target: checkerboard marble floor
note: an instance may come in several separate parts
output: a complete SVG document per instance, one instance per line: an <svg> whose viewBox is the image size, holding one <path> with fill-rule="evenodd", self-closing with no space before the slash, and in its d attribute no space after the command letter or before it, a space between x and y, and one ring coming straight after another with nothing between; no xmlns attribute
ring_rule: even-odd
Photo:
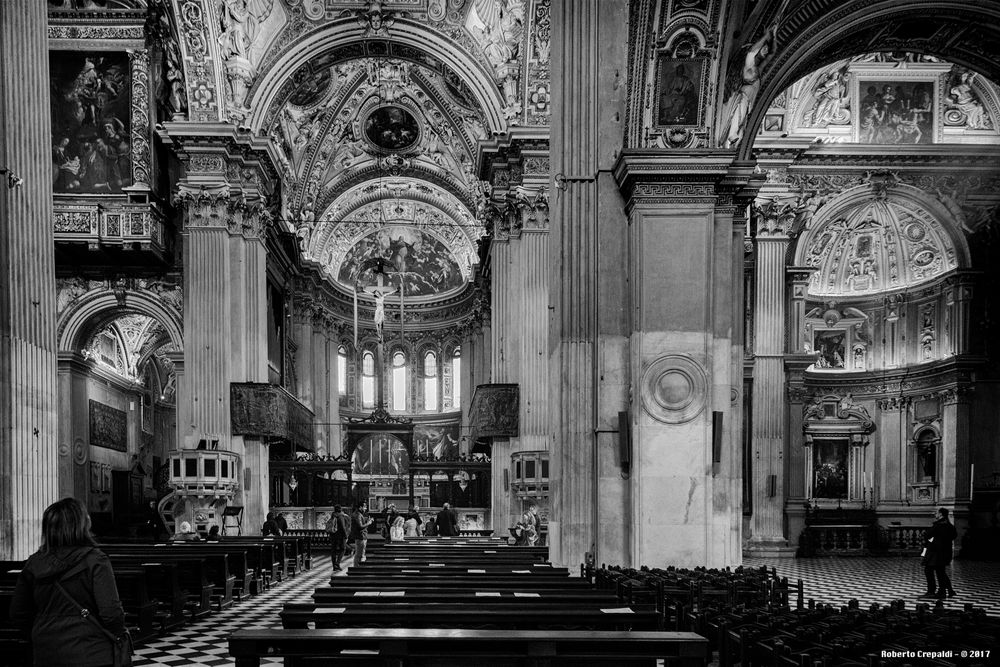
<svg viewBox="0 0 1000 667"><path fill-rule="evenodd" d="M311 602L314 590L328 582L332 571L329 555L321 555L313 558L312 568L273 586L269 591L235 604L225 611L217 613L163 637L154 639L137 648L133 663L135 667L204 665L212 667L230 667L235 664L228 652L228 636L238 629L281 628L278 613L286 602ZM283 665L283 660L264 658L261 665Z"/></svg>
<svg viewBox="0 0 1000 667"><path fill-rule="evenodd" d="M281 623L277 614L286 602L298 601L309 602L315 588L325 584L331 575L329 556L314 558L313 569L278 584L268 591L166 636L148 642L136 649L135 667L203 665L214 667L232 667L235 661L228 655L228 636L237 629L279 628ZM926 600L916 599L925 589L925 580L918 558L864 558L780 559L748 558L743 562L746 566L775 568L780 576L803 580L805 599L844 606L855 597L864 608L873 603L884 605L894 600L904 599L909 607ZM944 602L945 606L959 608L968 603L985 608L989 614L1000 616L1000 563L955 561L949 570L957 596ZM264 658L261 665L282 665L281 660Z"/></svg>
<svg viewBox="0 0 1000 667"><path fill-rule="evenodd" d="M917 598L926 591L926 581L919 558L894 557L874 558L745 558L745 566L775 568L779 576L786 576L791 580L802 579L806 602L811 598L828 604L845 605L852 599L857 599L863 608L875 603L885 605L894 600L904 600L911 609L914 604L936 601ZM967 603L986 609L989 615L1000 616L1000 563L956 560L948 570L957 597L943 601L944 607L961 609Z"/></svg>

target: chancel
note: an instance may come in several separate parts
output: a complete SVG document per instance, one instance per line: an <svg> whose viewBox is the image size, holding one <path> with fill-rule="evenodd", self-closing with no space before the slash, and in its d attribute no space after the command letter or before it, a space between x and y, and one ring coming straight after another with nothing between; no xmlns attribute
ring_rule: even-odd
<svg viewBox="0 0 1000 667"><path fill-rule="evenodd" d="M53 589L49 542L105 554L116 586L74 572L69 594L100 581L101 619L130 628L140 664L257 664L271 656L424 665L503 654L512 666L550 655L553 664L816 664L877 664L882 648L967 652L977 663L1000 622L1000 290L1000 0L57 0L0 0L0 612L0 652L15 662L51 661L44 614L53 601L64 621L77 611ZM857 639L828 641L846 613L857 617ZM77 521L76 543L52 531L58 511Z"/></svg>

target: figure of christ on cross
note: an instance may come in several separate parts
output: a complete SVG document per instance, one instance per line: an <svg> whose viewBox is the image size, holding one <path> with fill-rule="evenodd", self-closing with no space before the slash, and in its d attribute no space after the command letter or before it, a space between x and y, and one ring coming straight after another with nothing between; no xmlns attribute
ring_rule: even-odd
<svg viewBox="0 0 1000 667"><path fill-rule="evenodd" d="M377 278L375 283L364 288L365 292L373 296L375 301L374 321L380 344L384 341L383 332L385 316L385 297L396 292L396 288L386 282L384 278L385 273L381 273L376 274Z"/></svg>

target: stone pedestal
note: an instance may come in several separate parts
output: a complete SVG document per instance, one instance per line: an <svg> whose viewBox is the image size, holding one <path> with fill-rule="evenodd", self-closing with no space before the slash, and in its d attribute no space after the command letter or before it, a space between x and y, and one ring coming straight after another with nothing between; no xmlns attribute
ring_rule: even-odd
<svg viewBox="0 0 1000 667"><path fill-rule="evenodd" d="M12 0L0 4L0 135L0 174L0 382L0 559L24 559L39 547L42 511L58 497L60 448L70 457L73 443L58 440L55 277L53 248L50 104L46 3L33 0Z"/></svg>

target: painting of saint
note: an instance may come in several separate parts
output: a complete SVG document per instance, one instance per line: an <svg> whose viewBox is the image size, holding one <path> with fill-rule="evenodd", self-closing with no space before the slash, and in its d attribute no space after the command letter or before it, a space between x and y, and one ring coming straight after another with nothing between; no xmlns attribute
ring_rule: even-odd
<svg viewBox="0 0 1000 667"><path fill-rule="evenodd" d="M700 92L703 59L681 59L666 57L660 57L658 65L658 91L657 124L663 126L697 125L699 120L699 93Z"/></svg>
<svg viewBox="0 0 1000 667"><path fill-rule="evenodd" d="M813 444L814 460L813 497L818 498L841 499L847 498L847 441L843 439L816 439Z"/></svg>
<svg viewBox="0 0 1000 667"><path fill-rule="evenodd" d="M359 269L368 259L379 258L387 260L392 266L387 269L390 273L397 271L401 275L405 297L424 296L444 293L461 287L464 283L462 272L454 256L442 241L423 231L398 225L391 225L379 229L362 238L347 252L338 272L338 280L351 287L359 282L368 283L371 277L359 274ZM397 284L396 275L391 275L393 284Z"/></svg>
<svg viewBox="0 0 1000 667"><path fill-rule="evenodd" d="M453 459L459 456L459 426L457 422L452 424L419 424L414 427L414 448L419 456L438 459Z"/></svg>
<svg viewBox="0 0 1000 667"><path fill-rule="evenodd" d="M934 81L894 81L864 80L859 82L859 102L858 139L861 143L884 144L932 144L935 125Z"/></svg>
<svg viewBox="0 0 1000 667"><path fill-rule="evenodd" d="M131 184L131 165L129 125L130 105L130 77L128 56L124 53L90 53L70 51L50 51L53 191L57 193L116 193Z"/></svg>
<svg viewBox="0 0 1000 667"><path fill-rule="evenodd" d="M828 369L845 369L845 341L846 333L842 331L820 331L815 333L814 348L816 356L815 368Z"/></svg>
<svg viewBox="0 0 1000 667"><path fill-rule="evenodd" d="M419 126L413 115L404 108L390 105L380 107L370 114L365 121L364 126L365 136L378 147L388 151L399 151L413 146L419 138Z"/></svg>

